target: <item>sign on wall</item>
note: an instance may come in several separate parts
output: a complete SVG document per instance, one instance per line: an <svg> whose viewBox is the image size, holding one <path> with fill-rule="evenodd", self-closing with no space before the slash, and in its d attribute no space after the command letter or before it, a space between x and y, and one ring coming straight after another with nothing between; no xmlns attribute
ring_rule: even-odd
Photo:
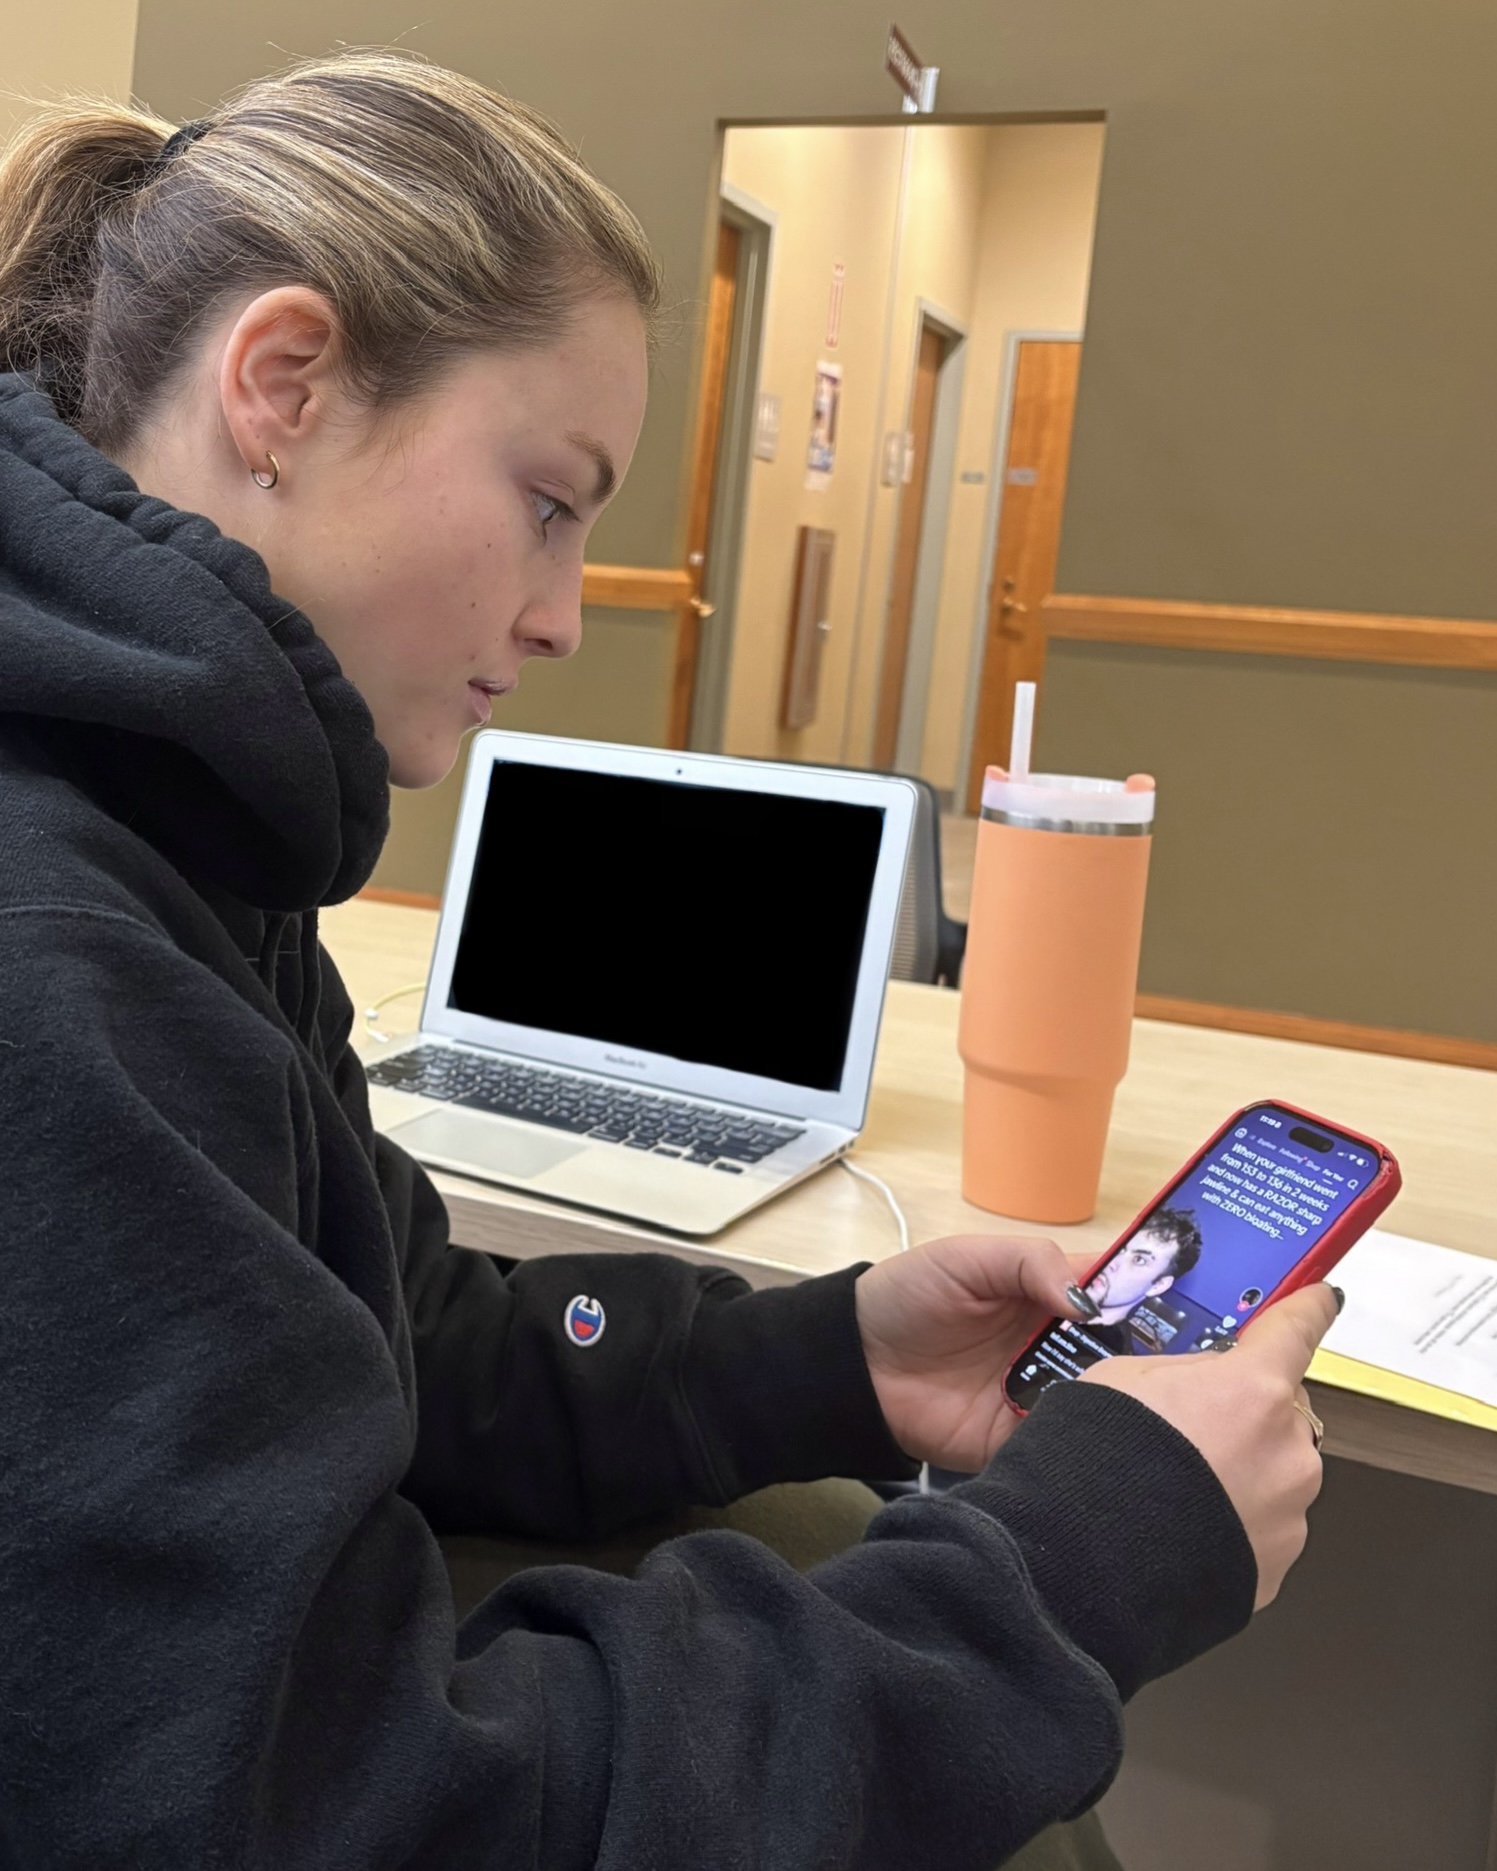
<svg viewBox="0 0 1497 1871"><path fill-rule="evenodd" d="M891 24L886 45L885 68L904 94L903 110L909 113L934 111L939 68L924 65L908 40L896 25Z"/></svg>
<svg viewBox="0 0 1497 1871"><path fill-rule="evenodd" d="M842 365L822 359L817 365L810 437L808 449L806 487L813 491L823 491L829 483L835 463L842 374Z"/></svg>
<svg viewBox="0 0 1497 1871"><path fill-rule="evenodd" d="M756 459L768 462L775 461L778 450L781 420L781 401L780 396L762 391L757 399L753 452Z"/></svg>

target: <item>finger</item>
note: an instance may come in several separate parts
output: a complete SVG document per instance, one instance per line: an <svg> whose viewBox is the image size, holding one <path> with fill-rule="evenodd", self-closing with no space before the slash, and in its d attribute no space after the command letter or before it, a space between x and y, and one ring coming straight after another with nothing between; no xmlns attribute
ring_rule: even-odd
<svg viewBox="0 0 1497 1871"><path fill-rule="evenodd" d="M1287 1295L1256 1317L1241 1333L1241 1351L1279 1372L1290 1385L1300 1385L1316 1349L1336 1317L1338 1308L1330 1286L1318 1284Z"/></svg>
<svg viewBox="0 0 1497 1871"><path fill-rule="evenodd" d="M1086 1309L1076 1307L1068 1295L1075 1273L1057 1243L1045 1237L971 1237L950 1243L965 1250L960 1263L963 1281L974 1295L984 1300L1026 1299L1045 1313L1077 1317Z"/></svg>
<svg viewBox="0 0 1497 1871"><path fill-rule="evenodd" d="M1078 1272L1086 1272L1092 1260L1083 1257L1079 1268L1073 1264L1074 1257L1068 1255L1053 1241L1036 1238L1025 1241L1017 1270L1020 1290L1024 1296L1049 1312L1072 1319L1095 1318L1096 1306L1086 1299L1079 1305L1075 1296L1082 1292L1077 1283Z"/></svg>

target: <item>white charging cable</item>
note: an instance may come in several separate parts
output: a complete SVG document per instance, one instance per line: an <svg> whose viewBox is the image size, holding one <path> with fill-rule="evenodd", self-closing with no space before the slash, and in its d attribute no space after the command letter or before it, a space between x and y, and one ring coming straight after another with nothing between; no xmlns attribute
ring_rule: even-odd
<svg viewBox="0 0 1497 1871"><path fill-rule="evenodd" d="M391 1036L382 1031L374 1024L383 1008L398 999L424 991L428 983L424 979L385 993L363 1011L366 1030L370 1037L380 1042L386 1042Z"/></svg>
<svg viewBox="0 0 1497 1871"><path fill-rule="evenodd" d="M854 1164L846 1155L839 1159L843 1168L856 1178L876 1188L883 1196L894 1216L899 1232L901 1252L908 1252L911 1245L908 1221L890 1186L875 1174Z"/></svg>
<svg viewBox="0 0 1497 1871"><path fill-rule="evenodd" d="M904 1211L889 1185L877 1175L855 1164L845 1155L839 1159L842 1166L850 1175L870 1185L880 1192L893 1214L899 1232L900 1252L907 1253L911 1246L910 1230ZM922 1462L918 1482L919 1492L923 1495L930 1494L930 1466L928 1462Z"/></svg>

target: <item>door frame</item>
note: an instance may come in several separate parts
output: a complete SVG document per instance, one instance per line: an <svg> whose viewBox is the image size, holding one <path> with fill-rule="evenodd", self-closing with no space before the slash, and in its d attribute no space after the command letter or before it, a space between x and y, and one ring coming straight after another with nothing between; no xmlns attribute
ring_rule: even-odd
<svg viewBox="0 0 1497 1871"><path fill-rule="evenodd" d="M692 751L721 752L731 676L743 540L752 475L752 453L763 364L763 341L778 225L778 212L729 182L721 182L718 197L718 216L739 228L739 265L718 448L714 466L714 491L701 596L714 610L702 618L686 746Z"/></svg>
<svg viewBox="0 0 1497 1871"><path fill-rule="evenodd" d="M944 350L937 375L925 493L895 745L894 767L903 772L919 772L945 565L951 495L954 482L969 331L968 325L931 300L917 295L908 371L909 391L905 410L906 428L913 401L922 332L927 324L943 338ZM885 600L885 617L892 592L893 563L891 555Z"/></svg>
<svg viewBox="0 0 1497 1871"><path fill-rule="evenodd" d="M1001 529L1006 469L1016 390L1020 345L1029 342L1084 342L1084 331L1072 329L1015 328L1005 332L999 390L998 415L989 472L989 490L980 558L980 571L970 642L965 703L952 811L964 812L987 646L990 597Z"/></svg>

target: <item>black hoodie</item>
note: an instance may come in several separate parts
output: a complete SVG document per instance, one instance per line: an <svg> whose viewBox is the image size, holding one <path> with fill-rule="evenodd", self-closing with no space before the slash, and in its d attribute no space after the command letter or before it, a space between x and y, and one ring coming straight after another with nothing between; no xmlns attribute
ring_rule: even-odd
<svg viewBox="0 0 1497 1871"><path fill-rule="evenodd" d="M851 1867L988 1871L1030 1835L1097 1796L1118 1760L1121 1697L1241 1626L1254 1596L1252 1552L1223 1492L1191 1446L1117 1392L1078 1386L1044 1403L977 1483L882 1512L863 1545L803 1578L746 1537L703 1533L659 1549L633 1581L568 1566L520 1575L458 1627L434 1529L577 1538L779 1480L899 1469L861 1358L848 1273L766 1294L668 1257L556 1257L513 1273L448 1244L442 1203L418 1167L371 1131L346 994L316 939L316 908L356 891L371 869L386 827L386 765L365 706L303 617L273 597L261 561L202 520L147 497L65 425L23 378L0 383L0 1871L372 1871L376 1867L653 1871ZM608 1332L583 1353L562 1332L565 1302L581 1291L604 1301Z"/></svg>

